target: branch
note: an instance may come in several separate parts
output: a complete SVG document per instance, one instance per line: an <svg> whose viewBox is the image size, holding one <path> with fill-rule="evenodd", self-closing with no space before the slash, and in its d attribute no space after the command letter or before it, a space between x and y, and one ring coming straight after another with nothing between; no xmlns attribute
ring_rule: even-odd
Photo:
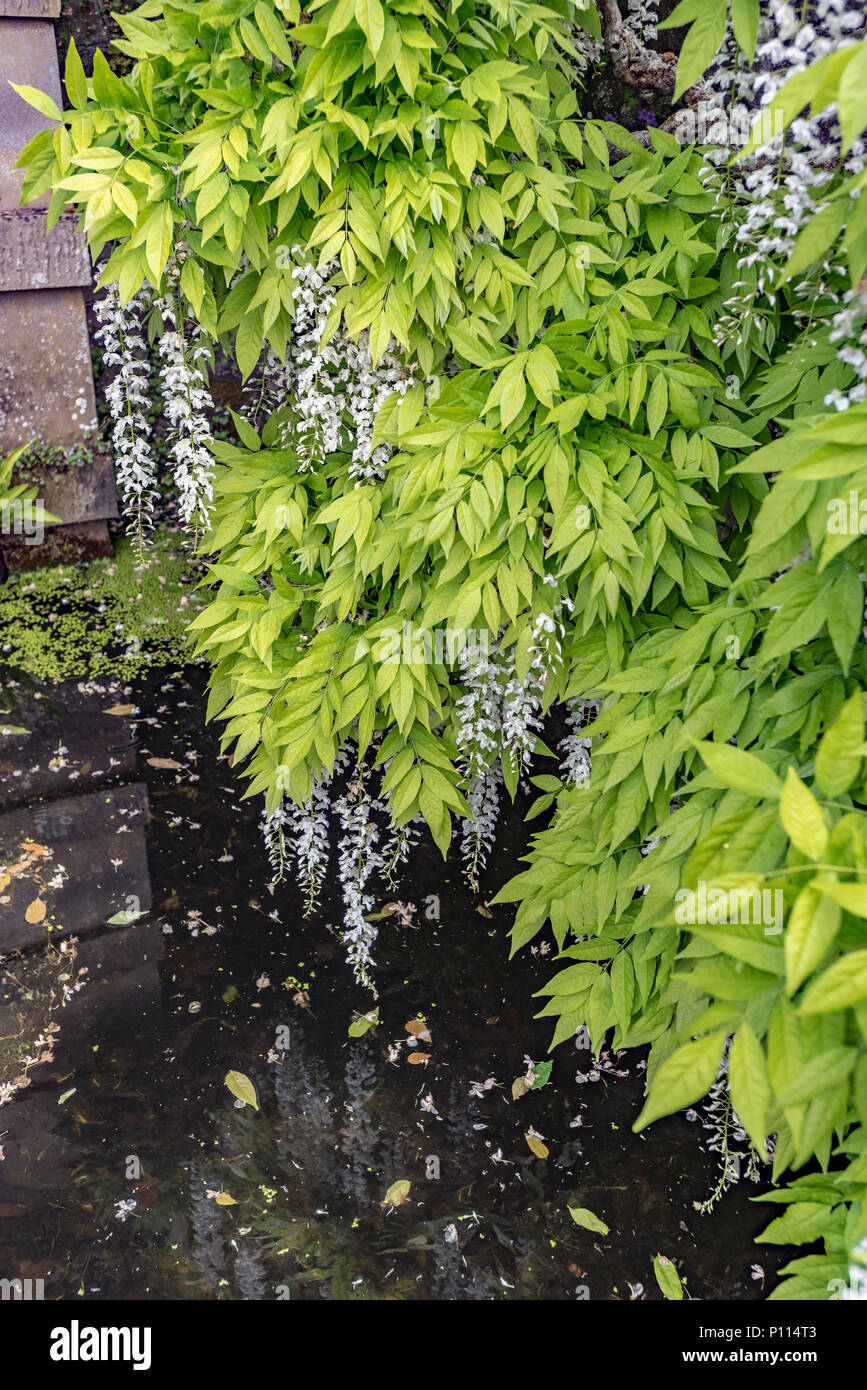
<svg viewBox="0 0 867 1390"><path fill-rule="evenodd" d="M605 48L611 59L614 72L619 80L647 94L658 93L673 101L676 79L677 56L672 53L661 54L647 48L640 39L624 22L616 0L596 0L602 22ZM684 101L689 107L708 99L709 93L702 80L684 92Z"/></svg>

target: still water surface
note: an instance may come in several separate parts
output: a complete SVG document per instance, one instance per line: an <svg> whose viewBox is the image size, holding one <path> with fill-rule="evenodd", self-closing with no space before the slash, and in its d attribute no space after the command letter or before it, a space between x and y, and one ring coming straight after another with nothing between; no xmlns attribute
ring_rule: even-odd
<svg viewBox="0 0 867 1390"><path fill-rule="evenodd" d="M134 687L16 687L2 718L31 732L3 741L0 757L0 862L19 862L27 842L49 851L12 880L0 903L0 951L19 946L0 994L0 1036L18 1027L49 925L53 942L75 934L85 985L57 1015L61 1029L52 1060L30 1070L31 1084L0 1110L0 1276L44 1277L46 1299L658 1299L651 1261L658 1251L675 1260L691 1297L746 1300L766 1296L788 1252L754 1246L751 1239L773 1214L748 1183L727 1194L709 1217L693 1210L717 1183L716 1161L702 1149L700 1126L676 1116L640 1136L631 1132L643 1085L638 1056L610 1060L611 1072L594 1072L588 1054L559 1048L550 1085L512 1101L512 1082L547 1054L549 1023L532 1021L533 993L551 973L547 959L507 960L508 907L484 915L458 875L427 842L415 852L398 891L382 889L377 907L398 899L415 905L412 927L384 918L376 954L377 1002L352 982L334 928L342 915L332 867L319 914L306 922L293 884L270 890L256 802L240 800L241 785L203 724L203 674L197 670L161 673ZM487 896L515 869L525 835L519 806L508 822L487 878ZM261 1109L239 1108L223 1081L230 1069L253 1080ZM611 1228L605 1237L574 1225L567 1207L589 1208ZM353 1040L347 1027L377 1003L381 1024ZM27 925L24 913L36 890L48 907L44 922ZM407 1200L393 1207L384 1195L400 1179L411 1182ZM406 1024L422 1018L431 1036L413 1046ZM123 909L143 913L131 925L104 925ZM550 1155L539 1159L527 1144L527 1131L540 1136Z"/></svg>

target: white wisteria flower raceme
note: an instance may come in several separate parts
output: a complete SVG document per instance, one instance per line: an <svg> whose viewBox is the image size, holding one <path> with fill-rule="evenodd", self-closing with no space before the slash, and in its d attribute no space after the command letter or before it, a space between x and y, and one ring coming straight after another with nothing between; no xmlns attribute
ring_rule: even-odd
<svg viewBox="0 0 867 1390"><path fill-rule="evenodd" d="M295 424L290 434L303 468L320 467L326 456L343 449L351 454L349 472L357 484L381 477L392 448L384 443L373 447L374 426L380 406L394 393L404 394L416 382L416 373L387 352L374 367L366 331L357 343L344 334L329 335L329 322L333 322L336 292L329 282L338 267L336 261L319 269L303 260L293 267L295 314L285 367L281 372L272 367L272 376L282 397L281 404L291 405ZM301 255L301 248L294 247L293 255Z"/></svg>
<svg viewBox="0 0 867 1390"><path fill-rule="evenodd" d="M213 489L214 460L211 450L213 442L207 414L213 407L205 369L212 359L212 350L204 330L198 324L181 322L177 303L167 296L156 300L155 305L162 317L165 329L159 339L158 348L163 365L160 371L166 417L169 422L174 481L178 490L180 515L184 523L198 533L204 533L209 528Z"/></svg>
<svg viewBox="0 0 867 1390"><path fill-rule="evenodd" d="M499 758L477 778L466 794L466 798L471 811L471 817L462 819L462 851L468 883L474 892L479 890L479 878L494 844L500 807L500 789L504 781Z"/></svg>
<svg viewBox="0 0 867 1390"><path fill-rule="evenodd" d="M522 772L535 751L537 733L543 728L541 718L544 688L551 672L562 661L562 639L566 632L560 616L564 609L571 614L573 603L566 595L558 598L550 612L540 612L534 623L530 648L530 670L524 679L518 679L514 663L514 653L510 654L511 673L506 683L503 700L502 725L504 748ZM546 574L542 583L556 590L556 579Z"/></svg>
<svg viewBox="0 0 867 1390"><path fill-rule="evenodd" d="M502 745L503 702L506 667L500 662L495 641L487 651L480 643L468 643L458 654L458 662L465 691L456 702L457 729L456 738L461 768L468 784L467 801L473 815L462 818L462 853L468 880L474 891L478 889L478 879L494 841L499 805L499 788L502 782L499 758Z"/></svg>
<svg viewBox="0 0 867 1390"><path fill-rule="evenodd" d="M113 285L94 301L94 312L100 325L95 336L102 346L103 363L108 370L117 369L105 393L113 423L112 439L117 481L121 496L124 515L129 519L128 529L140 554L144 544L144 533L150 526L157 485L156 463L150 442L151 428L145 412L150 404L150 374L146 343L142 331L142 318L145 308L144 293L122 306L117 286Z"/></svg>
<svg viewBox="0 0 867 1390"><path fill-rule="evenodd" d="M864 171L867 148L863 139L856 140L843 159L840 130L834 108L792 121L784 135L776 132L769 112L783 83L820 59L867 36L867 13L840 0L823 0L804 6L771 0L761 18L754 62L748 66L738 52L730 31L704 81L713 94L714 111L707 114L714 133L706 156L710 165L729 166L717 185L721 208L726 205L735 217L734 242L744 250L737 263L743 274L714 330L717 343L739 343L756 334L765 350L773 346L774 327L767 309L774 307L782 269L804 224L823 204L823 194L839 169L850 175ZM794 288L799 298L792 311L809 327L817 297L839 298L846 268L828 259ZM864 378L860 356L862 322L855 335L855 317L844 310L835 318L836 341L846 341L837 354L841 362L854 366L860 382L848 392L832 391L824 403L844 410L850 401L864 399ZM729 120L737 110L748 114L747 126L768 111L768 140L749 158L730 167L745 123Z"/></svg>
<svg viewBox="0 0 867 1390"><path fill-rule="evenodd" d="M585 725L598 714L600 707L599 702L589 701L577 701L570 703L566 721L570 728L570 732L562 738L558 746L564 757L559 767L569 783L583 787L589 784L591 768L591 748L592 740L581 732Z"/></svg>
<svg viewBox="0 0 867 1390"><path fill-rule="evenodd" d="M374 898L367 890L369 879L374 872L382 867L383 857L379 849L379 830L373 817L374 811L384 809L370 795L364 783L370 771L362 765L351 781L345 794L334 803L343 833L338 846L338 871L344 897L344 920L343 941L347 949L347 959L358 982L368 988L373 988L370 970L374 963L370 952L379 932L367 917L374 905Z"/></svg>

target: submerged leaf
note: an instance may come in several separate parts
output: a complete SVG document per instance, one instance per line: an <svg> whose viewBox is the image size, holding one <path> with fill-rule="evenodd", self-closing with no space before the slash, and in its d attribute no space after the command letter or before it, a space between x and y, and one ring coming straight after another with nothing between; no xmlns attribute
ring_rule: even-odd
<svg viewBox="0 0 867 1390"><path fill-rule="evenodd" d="M143 910L131 910L123 909L106 919L107 925L118 926L128 925L142 917L147 915Z"/></svg>
<svg viewBox="0 0 867 1390"><path fill-rule="evenodd" d="M405 1179L401 1179L394 1182L389 1188L381 1205L397 1207L409 1200L409 1194L411 1187L411 1182Z"/></svg>
<svg viewBox="0 0 867 1390"><path fill-rule="evenodd" d="M577 1225L594 1232L604 1235L609 1234L609 1227L589 1209L569 1206L568 1210L573 1220Z"/></svg>
<svg viewBox="0 0 867 1390"><path fill-rule="evenodd" d="M259 1106L256 1089L249 1077L242 1073L234 1070L228 1072L224 1079L224 1083L233 1095L240 1100L258 1110Z"/></svg>
<svg viewBox="0 0 867 1390"><path fill-rule="evenodd" d="M658 1254L654 1257L653 1264L654 1272L659 1288L667 1300L678 1301L683 1300L683 1287L678 1273L674 1265L667 1257Z"/></svg>

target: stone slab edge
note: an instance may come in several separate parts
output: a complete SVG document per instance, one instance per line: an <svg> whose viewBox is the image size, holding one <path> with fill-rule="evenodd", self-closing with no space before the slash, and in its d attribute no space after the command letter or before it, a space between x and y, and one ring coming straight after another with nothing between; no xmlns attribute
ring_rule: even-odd
<svg viewBox="0 0 867 1390"><path fill-rule="evenodd" d="M20 18L49 19L54 20L60 17L61 0L0 0L0 18Z"/></svg>
<svg viewBox="0 0 867 1390"><path fill-rule="evenodd" d="M31 290L90 286L94 281L85 237L76 232L77 214L63 214L50 233L46 234L44 212L20 210L0 213L0 291Z"/></svg>

